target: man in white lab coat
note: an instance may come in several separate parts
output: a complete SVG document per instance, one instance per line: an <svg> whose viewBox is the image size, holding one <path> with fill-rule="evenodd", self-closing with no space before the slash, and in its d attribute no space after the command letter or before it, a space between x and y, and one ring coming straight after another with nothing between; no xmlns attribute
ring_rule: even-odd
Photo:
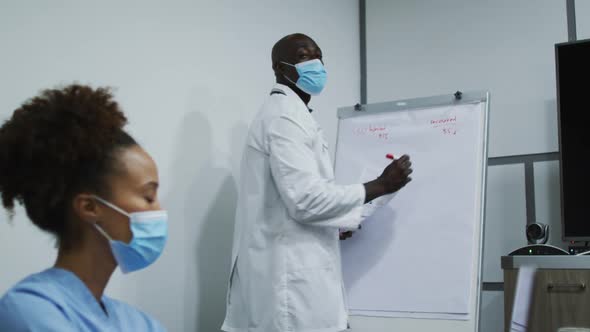
<svg viewBox="0 0 590 332"><path fill-rule="evenodd" d="M229 332L329 332L346 330L348 321L340 262L339 239L341 229L358 229L362 219L363 204L373 199L399 190L410 181L411 165L408 155L393 161L376 180L364 184L336 185L326 141L320 127L311 115L307 106L312 96L320 93L326 81L321 50L311 38L301 34L294 34L285 37L276 43L272 51L272 64L277 83L251 125L241 165L241 173L226 316L222 329Z"/></svg>

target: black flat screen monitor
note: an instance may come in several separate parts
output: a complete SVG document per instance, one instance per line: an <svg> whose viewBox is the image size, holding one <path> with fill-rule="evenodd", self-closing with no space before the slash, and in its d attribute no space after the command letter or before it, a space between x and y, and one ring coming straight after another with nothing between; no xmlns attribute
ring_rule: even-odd
<svg viewBox="0 0 590 332"><path fill-rule="evenodd" d="M571 42L555 44L557 88L558 121L559 127L561 207L562 231L562 236L565 241L590 241L590 80L590 39Z"/></svg>

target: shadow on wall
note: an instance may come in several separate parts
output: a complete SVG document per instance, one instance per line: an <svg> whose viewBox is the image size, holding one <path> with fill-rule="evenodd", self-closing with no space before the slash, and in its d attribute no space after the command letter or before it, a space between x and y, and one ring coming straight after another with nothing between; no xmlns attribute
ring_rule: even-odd
<svg viewBox="0 0 590 332"><path fill-rule="evenodd" d="M233 238L234 219L237 200L237 185L231 169L214 165L214 159L218 160L212 135L211 126L206 116L200 113L193 112L186 115L182 123L182 134L179 143L182 147L174 168L178 165L181 169L190 170L185 174L175 174L173 182L184 189L182 197L176 197L180 201L175 204L182 205L180 217L184 225L183 233L180 237L184 243L184 253L186 257L182 263L186 264L183 289L184 307L184 331L219 331L224 318L226 294ZM241 155L244 138L247 130L247 125L238 125L232 130L230 160L223 163L233 165L235 157Z"/></svg>
<svg viewBox="0 0 590 332"><path fill-rule="evenodd" d="M197 326L193 323L197 312L197 305L200 294L195 271L199 258L195 253L195 245L199 239L199 233L205 222L205 213L215 191L224 178L231 178L231 173L218 170L219 175L204 175L203 171L211 173L212 141L210 126L206 117L194 112L188 112L182 119L178 119L178 129L174 134L174 148L169 153L167 159L171 161L168 168L169 191L160 194L162 205L168 212L170 221L168 239L163 255L152 267L140 276L137 297L142 309L158 318L168 331L197 331ZM232 237L231 228L227 236L218 240L222 245ZM203 190L195 192L195 188L208 188L209 192ZM221 249L219 255L225 254Z"/></svg>

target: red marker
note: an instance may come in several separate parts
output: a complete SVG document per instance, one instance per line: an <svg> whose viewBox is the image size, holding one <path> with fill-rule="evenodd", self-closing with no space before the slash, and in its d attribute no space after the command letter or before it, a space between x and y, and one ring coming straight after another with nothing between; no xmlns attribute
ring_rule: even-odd
<svg viewBox="0 0 590 332"><path fill-rule="evenodd" d="M392 154L387 154L386 157L388 159L394 160L394 155Z"/></svg>

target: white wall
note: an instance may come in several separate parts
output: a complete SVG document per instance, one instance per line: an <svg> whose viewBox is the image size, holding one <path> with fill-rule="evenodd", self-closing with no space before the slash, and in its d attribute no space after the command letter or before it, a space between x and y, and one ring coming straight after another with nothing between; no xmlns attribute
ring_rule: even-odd
<svg viewBox="0 0 590 332"><path fill-rule="evenodd" d="M557 151L557 134L555 104L554 42L568 41L565 8L565 1L544 0L476 2L463 0L434 1L430 0L395 2L373 0L368 2L368 100L372 102L453 92L457 90L480 89L490 89L492 96L490 139L490 156Z"/></svg>
<svg viewBox="0 0 590 332"><path fill-rule="evenodd" d="M590 39L590 1L584 0L575 0L576 24L577 39Z"/></svg>
<svg viewBox="0 0 590 332"><path fill-rule="evenodd" d="M312 101L315 115L333 147L336 135L336 107L354 104L359 100L359 66L358 1L352 0L282 2L270 1L102 1L98 2L22 0L0 2L0 121L4 121L24 100L42 89L73 81L115 87L117 97L129 118L131 132L155 158L159 166L162 186L160 196L171 217L169 243L163 256L154 266L142 272L124 276L116 272L108 288L110 295L137 305L158 318L172 331L217 331L224 314L224 300L231 245L240 153L249 122L267 95L274 81L270 60L271 46L282 36L295 32L307 33L316 40L323 50L329 75L329 84L324 94ZM0 293L28 274L52 265L55 256L52 240L28 223L20 209L12 225L0 212Z"/></svg>
<svg viewBox="0 0 590 332"><path fill-rule="evenodd" d="M553 0L491 1L451 0L442 1L430 0L403 1L371 0L367 3L367 52L368 102L375 102L450 93L460 90L489 90L491 94L489 157L523 154L553 152L558 150L554 50L554 43L567 41L566 2ZM491 167L489 171L487 196L486 235L484 243L484 282L501 282L500 256L526 243L524 230L526 219L524 200L524 167L516 165ZM550 162L535 165L535 187L537 221L552 224L552 243L565 246L560 240L558 163ZM482 316L482 331L497 331L499 325L492 323L503 321L502 292L485 292ZM373 320L374 326L388 326L386 320ZM590 20L584 20L590 26Z"/></svg>

